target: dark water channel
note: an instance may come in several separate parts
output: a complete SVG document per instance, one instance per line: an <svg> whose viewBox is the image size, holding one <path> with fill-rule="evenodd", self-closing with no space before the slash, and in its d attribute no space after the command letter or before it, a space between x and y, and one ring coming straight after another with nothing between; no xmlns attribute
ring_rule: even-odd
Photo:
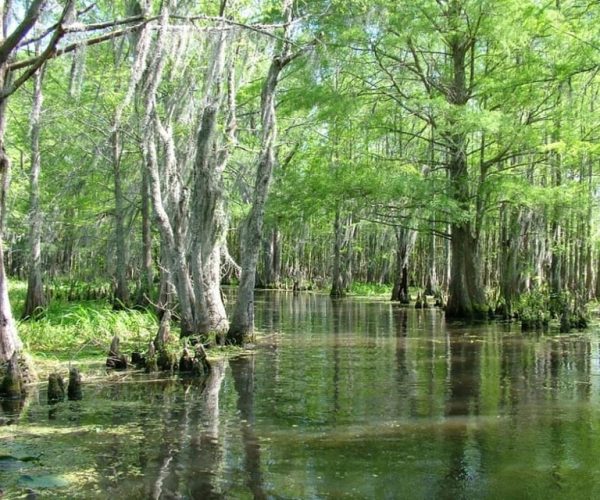
<svg viewBox="0 0 600 500"><path fill-rule="evenodd" d="M219 363L204 387L195 382L131 375L108 383L87 385L83 402L58 404L51 412L45 401L45 388L28 404L14 424L0 427L0 485L8 498L20 498L29 487L43 498L297 498L600 498L600 384L599 339L597 332L565 336L522 334L515 327L494 323L472 326L446 323L438 310L415 311L382 301L350 300L332 302L327 296L272 293L257 296L257 327L267 335L253 355Z"/></svg>

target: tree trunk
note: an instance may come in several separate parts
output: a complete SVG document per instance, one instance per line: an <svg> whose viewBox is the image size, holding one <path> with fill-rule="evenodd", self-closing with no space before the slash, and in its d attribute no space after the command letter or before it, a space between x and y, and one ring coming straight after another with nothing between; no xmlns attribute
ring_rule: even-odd
<svg viewBox="0 0 600 500"><path fill-rule="evenodd" d="M521 278L521 268L519 264L519 254L522 244L522 234L527 232L529 225L529 221L528 216L516 208L508 209L501 230L500 242L501 252L500 275L499 280L501 297L504 303L504 317L511 318L513 314L515 302L518 297Z"/></svg>
<svg viewBox="0 0 600 500"><path fill-rule="evenodd" d="M408 274L409 268L409 260L416 238L416 231L403 228L396 228L396 240L397 244L396 253L396 270L391 300L400 302L406 304L410 304L409 283L409 278Z"/></svg>
<svg viewBox="0 0 600 500"><path fill-rule="evenodd" d="M112 152L114 183L115 213L116 264L116 283L113 306L117 309L129 307L129 292L127 278L127 244L125 230L125 202L122 187L122 167L121 163L122 149L120 134L117 123L111 138L112 142L111 146Z"/></svg>
<svg viewBox="0 0 600 500"><path fill-rule="evenodd" d="M473 227L473 223L468 219L451 223L451 261L448 303L446 309L446 316L462 318L483 317L487 312L487 305L480 275L479 236ZM455 123L450 122L450 126L453 131L446 138L449 161L448 167L450 178L450 194L465 215L469 214L470 208L469 177L467 161L467 133L461 130L462 123ZM464 108L469 100L469 94L466 83L466 54L473 40L467 40L457 33L451 39L449 43L453 66L453 82L445 98L458 112ZM454 4L450 15L455 20L461 15Z"/></svg>
<svg viewBox="0 0 600 500"><path fill-rule="evenodd" d="M154 286L154 274L152 256L152 239L150 207L150 203L148 189L149 189L146 169L143 169L142 174L141 200L142 258L142 267L140 281L136 299L137 306L146 306L152 303L152 298Z"/></svg>
<svg viewBox="0 0 600 500"><path fill-rule="evenodd" d="M257 286L264 288L274 288L273 279L274 244L274 240L273 236L274 232L273 230L267 233L263 239L262 244L262 273L259 273L259 276L257 280Z"/></svg>
<svg viewBox="0 0 600 500"><path fill-rule="evenodd" d="M352 222L352 213L347 217L345 236L342 246L344 247L343 257L344 265L342 274L342 289L345 293L349 290L352 284L353 276L353 242L355 237L356 227Z"/></svg>
<svg viewBox="0 0 600 500"><path fill-rule="evenodd" d="M226 332L229 326L220 294L220 249L227 226L227 221L224 210L223 179L224 161L215 161L213 152L220 101L220 97L217 97L214 105L209 105L204 111L197 140L198 144L194 169L195 180L191 204L193 208L191 225L192 239L193 282L196 290L197 333L205 334L214 333L220 336Z"/></svg>
<svg viewBox="0 0 600 500"><path fill-rule="evenodd" d="M208 317L209 331L214 333L219 336L221 342L229 327L229 323L222 297L220 283L221 275L221 257L222 249L220 245L216 245L209 257L208 261L204 267L204 280L206 284L205 297ZM220 239L219 243L225 244Z"/></svg>
<svg viewBox="0 0 600 500"><path fill-rule="evenodd" d="M274 229L272 235L272 247L273 251L272 268L271 272L273 283L276 288L280 288L281 272L281 234L278 229Z"/></svg>
<svg viewBox="0 0 600 500"><path fill-rule="evenodd" d="M343 286L343 282L341 268L341 254L342 240L343 238L340 217L340 208L336 209L333 229L334 229L333 263L332 272L332 285L330 295L333 298L339 298L344 296L345 292Z"/></svg>
<svg viewBox="0 0 600 500"><path fill-rule="evenodd" d="M174 133L174 114L177 103L173 100L166 104L171 107L164 122L157 110L157 92L165 66L165 45L168 39L163 30L157 40L154 59L149 66L157 71L147 71L147 81L144 87L145 99L145 114L142 126L144 150L152 203L161 235L161 243L170 277L177 292L182 335L219 333L228 329L227 320L219 289L220 275L220 248L226 227L224 208L222 175L228 156L229 144L223 145L217 143L218 120L223 99L223 82L225 71L225 51L227 44L227 32L219 31L214 38L206 76L204 101L200 111L200 125L196 137L196 152L192 169L193 181L190 199L182 183L182 167L178 158ZM159 169L159 140L164 149L164 170ZM162 21L166 27L169 15L164 7ZM230 84L230 103L235 101L233 88ZM229 122L227 129L231 134L234 126Z"/></svg>
<svg viewBox="0 0 600 500"><path fill-rule="evenodd" d="M13 316L8 294L8 282L5 270L3 240L6 217L6 208L11 172L11 163L6 151L4 139L6 128L6 100L2 100L0 104L0 215L0 363L6 363L13 359L14 354L20 351L22 347L18 334ZM4 66L0 66L0 89L5 87L7 73Z"/></svg>
<svg viewBox="0 0 600 500"><path fill-rule="evenodd" d="M158 314L160 318L167 310L171 308L175 291L172 279L169 270L170 265L166 256L166 250L161 244L160 253L160 279L157 304Z"/></svg>
<svg viewBox="0 0 600 500"><path fill-rule="evenodd" d="M452 225L451 256L451 273L448 303L446 309L446 316L457 318L484 318L487 313L487 306L479 274L479 261L476 249L479 241L471 235L471 225L467 223Z"/></svg>
<svg viewBox="0 0 600 500"><path fill-rule="evenodd" d="M6 127L6 99L0 103L0 219L0 380L0 395L15 397L20 390L22 381L18 369L18 357L22 347L13 316L8 293L8 281L5 270L3 241L6 213L7 197L10 183L11 167L11 162L6 152L4 140ZM6 72L4 68L0 66L0 88L4 87Z"/></svg>
<svg viewBox="0 0 600 500"><path fill-rule="evenodd" d="M34 81L34 97L31 118L31 142L32 154L30 176L30 204L29 221L30 225L29 238L30 253L29 260L28 283L26 299L22 318L28 318L33 317L46 307L46 300L43 288L41 261L41 249L42 215L40 205L40 199L39 180L41 169L40 136L41 128L41 115L43 98L42 87L44 69L42 67L36 74Z"/></svg>
<svg viewBox="0 0 600 500"><path fill-rule="evenodd" d="M19 42L25 37L38 20L45 2L41 0L33 0L23 13L23 19L13 30L10 36L7 35L10 17L10 2L0 2L0 91L2 95L0 102L0 255L0 363L5 364L9 361L9 369L7 374L0 374L4 378L2 385L18 370L16 363L17 358L22 346L15 324L11 309L8 293L8 283L4 265L3 239L6 216L6 204L10 180L10 161L7 155L4 141L6 128L6 106L8 97L13 93L41 67L45 59L51 55L65 32L64 21L74 9L74 0L68 0L64 7L59 21L53 29L52 36L44 52L32 66L27 69L15 82L11 83L6 66Z"/></svg>
<svg viewBox="0 0 600 500"><path fill-rule="evenodd" d="M227 36L223 32L215 42L210 69L207 79L207 104L202 111L201 125L196 138L197 147L194 162L194 181L191 200L192 214L191 220L192 254L191 258L193 279L196 290L196 311L197 333L204 335L215 334L220 342L228 329L229 325L220 290L220 280L221 246L224 245L228 221L225 212L223 175L230 153L230 144L234 143L236 124L234 67L225 65L225 52L227 45ZM227 144L221 145L217 139L218 122L225 95L223 82L227 73L227 103L229 107L229 115L225 126L227 134Z"/></svg>
<svg viewBox="0 0 600 500"><path fill-rule="evenodd" d="M436 263L436 251L437 247L436 242L436 235L432 232L429 236L429 250L427 258L427 280L426 282L425 293L429 295L434 295L438 293L439 286L437 274Z"/></svg>
<svg viewBox="0 0 600 500"><path fill-rule="evenodd" d="M287 26L283 34L283 41L279 52L272 60L267 77L262 90L261 99L261 123L262 127L261 150L258 162L251 209L243 227L241 243L241 266L242 270L238 295L230 327L226 337L229 342L236 345L242 345L246 338L253 334L254 326L254 291L258 258L262 235L262 229L265 204L267 199L273 170L276 162L275 151L277 135L275 103L276 90L280 74L283 69L293 58L290 53L290 43L286 40L287 32ZM288 27L292 17L292 0L283 0L283 16Z"/></svg>

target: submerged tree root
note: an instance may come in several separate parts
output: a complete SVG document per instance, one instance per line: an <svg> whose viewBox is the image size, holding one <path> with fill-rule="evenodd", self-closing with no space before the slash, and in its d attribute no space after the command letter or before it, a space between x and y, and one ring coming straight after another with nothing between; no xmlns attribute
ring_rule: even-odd
<svg viewBox="0 0 600 500"><path fill-rule="evenodd" d="M28 356L21 352L16 352L11 359L7 362L0 364L0 397L19 399L26 395L28 385L34 383L37 379L32 363Z"/></svg>

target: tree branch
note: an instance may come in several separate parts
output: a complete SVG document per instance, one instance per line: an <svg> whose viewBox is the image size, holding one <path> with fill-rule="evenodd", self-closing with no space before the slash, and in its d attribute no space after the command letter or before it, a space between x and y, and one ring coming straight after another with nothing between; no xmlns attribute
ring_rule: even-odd
<svg viewBox="0 0 600 500"><path fill-rule="evenodd" d="M2 101L12 94L25 83L28 79L32 77L39 68L43 65L45 61L53 57L56 51L56 47L60 40L66 32L66 27L64 26L64 22L72 12L75 0L68 0L62 12L58 27L55 31L45 50L36 58L34 63L10 85L4 87L0 93L0 101Z"/></svg>
<svg viewBox="0 0 600 500"><path fill-rule="evenodd" d="M3 42L0 46L0 65L4 64L9 58L13 50L32 28L38 19L46 0L34 0L27 11L23 20L17 27Z"/></svg>

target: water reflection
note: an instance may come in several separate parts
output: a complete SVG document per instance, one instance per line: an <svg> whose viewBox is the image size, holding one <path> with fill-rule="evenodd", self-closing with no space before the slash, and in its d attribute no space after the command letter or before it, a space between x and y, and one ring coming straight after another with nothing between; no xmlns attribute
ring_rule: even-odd
<svg viewBox="0 0 600 500"><path fill-rule="evenodd" d="M472 496L477 492L469 490L476 486L480 468L477 462L477 454L470 453L470 421L469 416L479 414L479 392L480 372L479 365L481 343L460 331L455 331L449 324L448 328L449 344L448 394L446 405L445 416L455 425L448 427L445 437L448 449L448 471L440 483L439 498L464 498L466 494Z"/></svg>
<svg viewBox="0 0 600 500"><path fill-rule="evenodd" d="M254 414L254 405L255 361L253 356L241 356L231 360L230 365L237 397L237 408L239 413L241 433L245 458L244 463L247 476L246 484L255 499L267 499L263 484L263 476L261 470L261 447L254 430L255 419Z"/></svg>
<svg viewBox="0 0 600 500"><path fill-rule="evenodd" d="M19 425L0 427L2 453L20 458L44 449L46 458L34 464L14 460L1 485L13 497L23 493L18 477L60 475L70 483L58 496L92 498L336 498L537 498L541 497L592 498L600 495L600 428L599 347L596 333L568 336L522 335L507 324L447 325L437 309L417 311L383 301L347 300L335 301L320 295L265 292L256 297L256 322L264 341L254 354L216 363L208 380L151 379L146 376L129 376L114 383L87 387L83 402L57 404L50 422L43 392L24 408L6 409Z"/></svg>

